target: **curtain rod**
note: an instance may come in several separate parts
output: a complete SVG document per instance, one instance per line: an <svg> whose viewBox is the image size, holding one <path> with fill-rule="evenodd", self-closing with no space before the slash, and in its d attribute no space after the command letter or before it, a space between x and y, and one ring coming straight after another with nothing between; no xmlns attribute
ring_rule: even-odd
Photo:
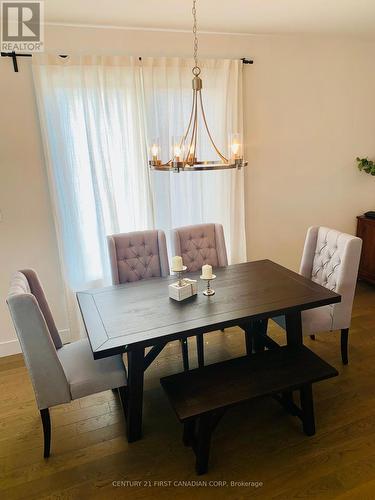
<svg viewBox="0 0 375 500"><path fill-rule="evenodd" d="M32 57L32 54L18 53L14 52L1 52L1 57L8 57L12 58L14 72L19 72L18 66L17 57ZM253 64L254 61L250 59L245 58L241 58L242 63L245 64ZM59 57L63 58L67 58L69 56L67 55L59 55ZM141 61L142 57L137 58Z"/></svg>

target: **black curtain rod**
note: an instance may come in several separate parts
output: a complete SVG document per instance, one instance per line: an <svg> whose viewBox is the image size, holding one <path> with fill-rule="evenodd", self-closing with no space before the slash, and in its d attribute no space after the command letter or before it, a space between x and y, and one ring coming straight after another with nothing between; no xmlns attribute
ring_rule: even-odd
<svg viewBox="0 0 375 500"><path fill-rule="evenodd" d="M19 72L17 60L17 57L32 57L32 54L18 53L14 52L1 52L1 57L8 57L12 58L14 72ZM253 60L252 60L245 58L241 58L242 63L245 64L253 64ZM63 58L67 58L69 56L67 55L59 55L59 57ZM141 61L142 57L137 58Z"/></svg>

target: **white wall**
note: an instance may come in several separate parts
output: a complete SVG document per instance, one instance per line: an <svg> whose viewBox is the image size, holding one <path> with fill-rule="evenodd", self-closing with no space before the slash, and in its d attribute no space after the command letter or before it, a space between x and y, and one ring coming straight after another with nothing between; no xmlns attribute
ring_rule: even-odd
<svg viewBox="0 0 375 500"><path fill-rule="evenodd" d="M355 229L355 216L366 210L375 209L375 180L356 171L354 158L358 155L375 156L375 43L361 40L295 36L249 36L202 35L200 39L201 57L252 57L256 64L245 67L245 111L249 165L246 175L246 209L249 259L269 258L297 270L306 228L312 224L324 224L353 233ZM3 217L0 227L0 355L14 352L17 346L4 301L10 276L15 269L33 266L41 276L59 329L67 329L66 314L54 231L48 194L30 71L30 58L19 59L20 73L14 74L10 60L2 58L0 62L0 94L2 98L0 126L0 207ZM49 51L61 53L124 53L136 55L174 55L191 56L191 34L63 27L47 27L46 44Z"/></svg>

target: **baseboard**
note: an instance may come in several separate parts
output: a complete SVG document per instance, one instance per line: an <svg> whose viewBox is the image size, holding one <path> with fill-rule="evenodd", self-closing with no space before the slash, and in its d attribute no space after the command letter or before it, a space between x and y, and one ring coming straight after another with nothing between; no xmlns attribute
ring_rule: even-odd
<svg viewBox="0 0 375 500"><path fill-rule="evenodd" d="M62 342L63 344L70 343L71 341L71 337L70 330L68 329L62 329L64 330L59 330L59 334Z"/></svg>
<svg viewBox="0 0 375 500"><path fill-rule="evenodd" d="M0 357L10 356L21 352L21 348L19 343L17 339L15 339L10 341L0 342Z"/></svg>
<svg viewBox="0 0 375 500"><path fill-rule="evenodd" d="M21 349L18 339L8 341L0 342L0 357L10 356L16 354L21 353ZM71 341L70 329L62 329L64 330L59 330L59 334L63 343L64 344L72 342Z"/></svg>

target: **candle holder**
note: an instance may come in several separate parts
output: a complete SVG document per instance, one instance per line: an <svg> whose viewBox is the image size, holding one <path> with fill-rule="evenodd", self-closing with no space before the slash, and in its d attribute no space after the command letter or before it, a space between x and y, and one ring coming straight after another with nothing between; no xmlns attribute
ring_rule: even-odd
<svg viewBox="0 0 375 500"><path fill-rule="evenodd" d="M203 294L207 296L211 296L215 294L215 290L211 288L210 283L210 281L214 280L216 277L216 275L212 274L213 275L209 278L206 278L201 275L200 277L201 279L206 281L207 282L207 286L205 290L204 289Z"/></svg>
<svg viewBox="0 0 375 500"><path fill-rule="evenodd" d="M184 283L183 279L182 278L183 273L186 272L187 268L187 266L183 266L182 269L183 270L176 270L172 269L172 272L176 273L178 277L178 284L177 282L178 287L182 287Z"/></svg>

